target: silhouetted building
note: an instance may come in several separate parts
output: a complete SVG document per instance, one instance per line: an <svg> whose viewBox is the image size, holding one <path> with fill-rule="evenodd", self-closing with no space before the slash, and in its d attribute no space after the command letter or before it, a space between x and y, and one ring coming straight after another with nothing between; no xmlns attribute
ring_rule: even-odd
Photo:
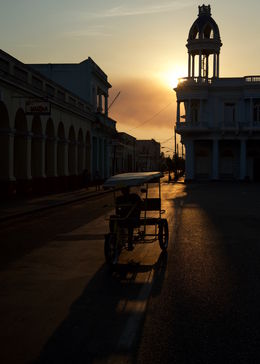
<svg viewBox="0 0 260 364"><path fill-rule="evenodd" d="M243 179L260 180L260 76L249 76L237 78L219 78L220 69L219 62L220 49L222 45L218 26L211 16L211 6L201 5L199 9L198 17L190 28L187 45L188 53L188 77L181 79L175 89L177 97L177 114L176 131L181 135L181 139L185 146L186 156L186 180L203 179L210 179L214 180L223 179L245 180Z"/></svg>
<svg viewBox="0 0 260 364"><path fill-rule="evenodd" d="M95 62L90 57L78 64L74 63L64 64L31 64L30 66L41 73L48 78L56 82L80 97L91 105L91 109L95 116L95 121L92 128L92 174L94 175L96 171L99 171L100 175L104 178L108 177L111 169L109 164L111 148L110 138L114 135L111 135L111 128L115 130L115 121L108 117L108 95L111 84L107 81L107 76Z"/></svg>
<svg viewBox="0 0 260 364"><path fill-rule="evenodd" d="M160 169L160 143L157 142L153 139L149 140L136 140L136 170L139 171L159 171Z"/></svg>
<svg viewBox="0 0 260 364"><path fill-rule="evenodd" d="M93 176L94 171L98 170L102 178L108 177L111 169L110 163L111 143L116 134L116 122L108 117L109 116L88 99L48 78L31 67L23 63L1 50L0 55L0 187L1 195L23 194L32 192L39 193L44 193L77 188L82 185L82 174L85 169ZM91 85L103 86L103 91L106 92L110 86L105 75L91 59L90 63L93 74L93 81ZM103 97L104 106L106 111L106 103Z"/></svg>

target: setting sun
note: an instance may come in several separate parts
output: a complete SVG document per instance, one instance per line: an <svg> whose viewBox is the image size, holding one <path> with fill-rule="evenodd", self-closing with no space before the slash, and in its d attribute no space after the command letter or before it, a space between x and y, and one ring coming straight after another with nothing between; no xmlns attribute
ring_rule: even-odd
<svg viewBox="0 0 260 364"><path fill-rule="evenodd" d="M174 88L176 87L178 83L178 79L182 77L186 77L187 75L187 70L185 66L178 66L180 67L175 67L164 72L163 71L161 77L164 83L165 83L172 88Z"/></svg>

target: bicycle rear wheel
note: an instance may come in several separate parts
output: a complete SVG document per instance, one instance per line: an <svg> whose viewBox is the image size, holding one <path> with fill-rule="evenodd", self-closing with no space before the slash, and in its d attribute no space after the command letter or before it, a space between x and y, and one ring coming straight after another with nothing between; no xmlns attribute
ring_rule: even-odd
<svg viewBox="0 0 260 364"><path fill-rule="evenodd" d="M167 250L169 237L168 228L168 223L166 219L161 219L160 223L159 224L159 234L158 239L159 237L159 243L160 247L163 251Z"/></svg>

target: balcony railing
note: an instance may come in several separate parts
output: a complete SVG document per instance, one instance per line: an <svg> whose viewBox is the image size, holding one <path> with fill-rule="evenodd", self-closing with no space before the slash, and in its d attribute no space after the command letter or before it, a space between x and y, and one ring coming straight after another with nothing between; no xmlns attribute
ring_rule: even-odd
<svg viewBox="0 0 260 364"><path fill-rule="evenodd" d="M246 84L259 83L260 83L260 75L251 75L253 76L237 77L221 78L217 78L195 77L187 77L179 78L177 87L180 87L188 85L190 86L213 85L213 84L217 86L219 85L224 86L242 86Z"/></svg>

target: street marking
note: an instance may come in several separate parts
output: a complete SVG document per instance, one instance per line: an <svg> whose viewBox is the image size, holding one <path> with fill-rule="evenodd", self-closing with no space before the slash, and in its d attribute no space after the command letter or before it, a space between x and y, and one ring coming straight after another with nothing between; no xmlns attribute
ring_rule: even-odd
<svg viewBox="0 0 260 364"><path fill-rule="evenodd" d="M118 347L121 349L129 349L131 348L136 337L136 334L143 316L145 312L147 305L147 301L151 291L154 273L153 269L148 275L146 280L138 296L134 302L135 306L135 311L130 317L127 322L124 330L118 342ZM133 312L133 301L129 301L125 307L125 311L128 312L128 310Z"/></svg>

